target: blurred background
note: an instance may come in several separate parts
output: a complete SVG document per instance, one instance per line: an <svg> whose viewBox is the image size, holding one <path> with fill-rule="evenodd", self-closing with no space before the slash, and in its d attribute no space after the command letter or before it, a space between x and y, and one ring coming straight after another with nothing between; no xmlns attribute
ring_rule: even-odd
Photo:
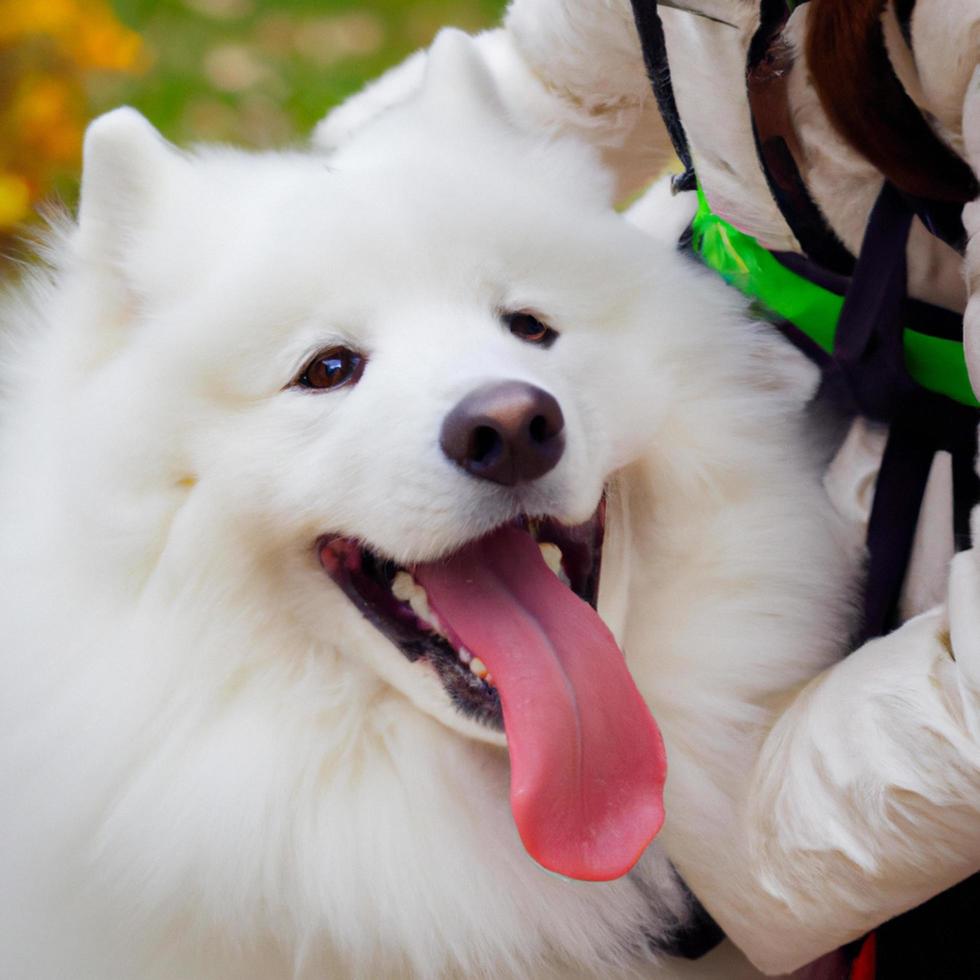
<svg viewBox="0 0 980 980"><path fill-rule="evenodd" d="M305 136L326 110L417 48L428 44L440 26L455 25L471 32L495 24L500 18L506 0L182 0L0 0L0 278L7 270L20 224L31 221L37 203L53 198L74 204L85 124L97 114L123 103L137 107L169 138L178 143L217 139L256 148L281 145Z"/></svg>

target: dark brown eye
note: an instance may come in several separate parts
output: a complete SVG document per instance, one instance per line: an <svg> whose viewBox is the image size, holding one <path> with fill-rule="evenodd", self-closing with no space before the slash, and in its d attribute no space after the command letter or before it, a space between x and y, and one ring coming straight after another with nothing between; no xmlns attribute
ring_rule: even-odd
<svg viewBox="0 0 980 980"><path fill-rule="evenodd" d="M522 341L547 348L551 346L559 336L557 332L543 323L531 313L523 312L505 313L502 318L512 334Z"/></svg>
<svg viewBox="0 0 980 980"><path fill-rule="evenodd" d="M319 390L333 389L356 382L362 374L365 360L362 355L345 347L337 347L318 353L306 368L296 383L300 387Z"/></svg>

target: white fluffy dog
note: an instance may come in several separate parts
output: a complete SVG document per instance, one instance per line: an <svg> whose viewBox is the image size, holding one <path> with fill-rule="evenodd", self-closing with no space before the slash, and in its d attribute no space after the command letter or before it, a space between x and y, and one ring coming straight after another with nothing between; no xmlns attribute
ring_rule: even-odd
<svg viewBox="0 0 980 980"><path fill-rule="evenodd" d="M117 110L90 127L79 219L52 248L50 268L8 300L0 484L3 649L0 658L0 975L7 980L270 980L291 977L755 976L729 947L692 966L656 953L686 920L688 897L679 881L734 866L739 852L738 806L778 701L838 655L847 630L850 557L799 432L801 409L783 382L780 350L711 275L631 227L609 208L611 190L590 152L571 142L534 140L511 127L466 38L447 33L432 53L421 95L370 123L332 156L174 150L133 110ZM594 599L603 524L599 617L572 592ZM669 766L662 833L663 750Z"/></svg>

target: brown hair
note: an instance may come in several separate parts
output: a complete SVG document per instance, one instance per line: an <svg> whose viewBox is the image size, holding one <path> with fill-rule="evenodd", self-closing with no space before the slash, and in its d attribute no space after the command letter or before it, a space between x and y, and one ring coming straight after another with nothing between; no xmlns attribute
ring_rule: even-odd
<svg viewBox="0 0 980 980"><path fill-rule="evenodd" d="M885 45L881 20L886 0L811 0L808 13L807 62L822 106L836 130L900 190L926 199L964 203L976 197L980 186L970 167L938 136L902 86L893 69Z"/></svg>

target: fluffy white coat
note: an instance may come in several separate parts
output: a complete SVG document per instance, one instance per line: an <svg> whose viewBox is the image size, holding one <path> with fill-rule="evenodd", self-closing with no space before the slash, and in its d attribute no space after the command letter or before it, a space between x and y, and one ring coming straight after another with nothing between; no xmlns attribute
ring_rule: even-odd
<svg viewBox="0 0 980 980"><path fill-rule="evenodd" d="M0 623L0 975L11 980L270 980L281 977L518 976L755 976L729 947L694 967L657 960L646 949L685 917L685 900L667 860L739 881L744 837L740 809L761 743L783 701L842 651L854 562L800 435L800 402L785 381L781 348L743 314L741 301L694 264L636 231L610 210L611 189L590 153L574 142L531 138L512 126L467 40L446 36L422 94L367 126L330 157L289 153L252 156L223 148L180 154L128 109L103 117L89 130L79 225L62 228L45 271L5 303L4 401L0 446ZM609 520L600 606L664 732L668 751L667 826L632 875L603 885L564 881L542 872L521 848L507 804L508 763L500 738L457 715L432 674L393 648L322 573L313 544L326 531L356 536L401 562L436 558L524 510L578 522L593 511L608 486ZM472 386L499 378L533 381L561 401L569 448L555 470L519 492L473 480L441 455L437 436L443 415ZM368 352L368 367L357 386L315 394L288 387L312 352L337 342ZM497 309L543 309L562 335L551 351L524 346L500 327Z"/></svg>

